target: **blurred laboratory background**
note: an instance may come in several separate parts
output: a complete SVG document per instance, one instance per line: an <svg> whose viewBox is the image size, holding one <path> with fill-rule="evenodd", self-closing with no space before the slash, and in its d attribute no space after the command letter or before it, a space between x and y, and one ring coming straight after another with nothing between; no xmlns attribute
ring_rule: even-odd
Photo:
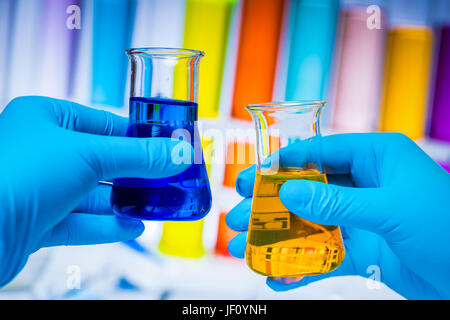
<svg viewBox="0 0 450 320"><path fill-rule="evenodd" d="M197 49L206 52L200 67L199 90L199 119L202 130L245 132L253 127L244 105L273 101L302 100L324 100L328 102L322 123L322 133L393 131L404 133L414 140L433 158L449 171L450 164L450 0L113 0L0 0L0 111L17 95L42 95L65 99L128 116L129 83L130 71L125 50L132 47L169 47ZM219 141L212 135L202 137L204 149L208 144L210 152L204 156L224 159L210 163L208 170L213 196L213 208L206 218L196 222L146 222L146 230L140 238L132 242L85 247L62 247L42 249L30 257L27 266L15 280L0 291L0 299L313 299L403 299L385 286L368 282L374 277L369 270L366 277L341 277L323 280L289 292L275 293L265 286L265 278L252 272L243 261L231 257L227 250L227 241L236 234L225 225L225 214L242 199L234 190L237 173L254 162L254 143L237 136L229 142ZM239 151L245 152L245 164L232 161Z"/></svg>

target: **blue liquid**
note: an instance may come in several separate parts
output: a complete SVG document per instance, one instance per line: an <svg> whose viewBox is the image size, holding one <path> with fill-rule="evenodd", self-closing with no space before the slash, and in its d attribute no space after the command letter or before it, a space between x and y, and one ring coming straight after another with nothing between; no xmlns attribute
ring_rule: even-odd
<svg viewBox="0 0 450 320"><path fill-rule="evenodd" d="M197 220L202 218L209 212L211 205L211 193L206 169L203 159L200 140L196 126L198 111L197 103L185 101L156 98L135 98L130 98L130 124L127 131L127 136L134 137L171 137L174 130L179 129L187 130L190 135L190 141L195 151L195 161L199 156L202 162L196 161L185 171L177 175L161 179L119 178L113 180L111 199L113 210L116 214L128 217L147 220Z"/></svg>

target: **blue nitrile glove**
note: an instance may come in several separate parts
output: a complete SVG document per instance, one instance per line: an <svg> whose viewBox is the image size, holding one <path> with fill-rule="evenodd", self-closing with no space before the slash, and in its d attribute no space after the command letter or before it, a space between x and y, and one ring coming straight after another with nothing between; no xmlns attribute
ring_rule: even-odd
<svg viewBox="0 0 450 320"><path fill-rule="evenodd" d="M119 218L113 215L109 204L110 186L99 185L97 181L118 177L160 178L177 174L188 168L189 164L174 164L172 160L172 150L179 153L193 151L189 143L173 141L169 138L140 138L118 137L125 135L129 120L104 111L91 109L71 102L43 97L20 97L11 101L0 116L0 286L6 285L23 267L29 255L41 247L61 245L75 245L96 244L128 240L138 237L144 230L144 224L137 220Z"/></svg>
<svg viewBox="0 0 450 320"><path fill-rule="evenodd" d="M285 182L280 189L280 197L285 207L298 216L317 223L341 226L346 252L344 262L335 270L326 274L306 277L295 283L286 284L278 279L267 279L268 286L278 291L292 289L324 278L343 275L356 275L373 278L371 274L379 268L381 281L407 299L450 299L450 175L428 156L412 141L404 135L393 133L374 133L370 134L348 134L328 136L321 139L321 143L311 143L316 151L305 150L305 144L298 143L281 150L281 163L291 162L301 164L308 152L316 153L313 157L320 157L330 184L311 181L299 180ZM237 232L247 230L249 219L255 167L251 167L240 174L237 180L237 192L246 198L227 215L227 224ZM246 244L246 232L242 232L229 242L229 250L232 255L243 258Z"/></svg>

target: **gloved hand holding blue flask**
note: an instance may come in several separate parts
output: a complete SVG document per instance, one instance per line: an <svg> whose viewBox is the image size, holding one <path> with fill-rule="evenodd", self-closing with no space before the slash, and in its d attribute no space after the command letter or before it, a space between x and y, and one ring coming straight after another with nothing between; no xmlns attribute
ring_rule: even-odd
<svg viewBox="0 0 450 320"><path fill-rule="evenodd" d="M10 102L0 116L0 286L7 284L24 266L29 255L42 247L61 245L75 245L96 244L121 241L137 238L145 228L141 221L119 218L113 215L109 202L110 186L97 184L99 181L119 177L161 178L181 173L190 166L189 161L192 157L192 148L189 143L174 141L169 138L134 138L124 137L128 126L128 119L103 111L88 108L72 102L42 97L33 96L16 98ZM174 154L178 157L176 162L172 160Z"/></svg>

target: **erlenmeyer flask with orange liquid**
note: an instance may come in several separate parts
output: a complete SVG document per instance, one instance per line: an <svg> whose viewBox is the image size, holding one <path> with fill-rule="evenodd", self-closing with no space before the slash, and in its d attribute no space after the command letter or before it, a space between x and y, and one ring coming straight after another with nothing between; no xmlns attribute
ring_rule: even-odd
<svg viewBox="0 0 450 320"><path fill-rule="evenodd" d="M287 210L279 199L279 191L283 183L292 179L312 180L327 183L326 175L321 164L318 150L320 150L320 116L325 103L320 101L268 103L247 106L256 129L256 158L257 166L246 251L246 261L251 269L262 275L274 277L298 277L326 273L338 267L344 258L344 248L339 226L322 225L305 220ZM269 142L277 139L273 138L278 136L279 146Z"/></svg>

